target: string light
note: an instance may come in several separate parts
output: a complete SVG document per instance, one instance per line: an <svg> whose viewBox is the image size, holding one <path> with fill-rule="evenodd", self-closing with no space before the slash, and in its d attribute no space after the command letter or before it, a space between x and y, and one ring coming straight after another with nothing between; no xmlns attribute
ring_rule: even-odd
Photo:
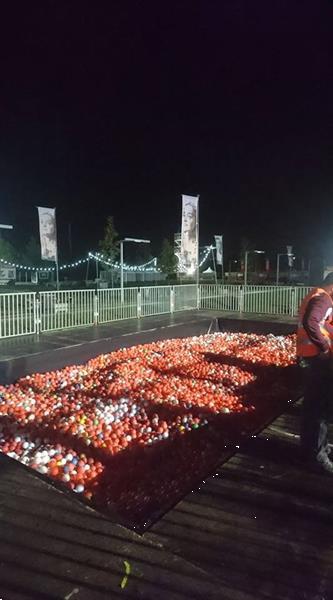
<svg viewBox="0 0 333 600"><path fill-rule="evenodd" d="M95 253L89 252L88 257L75 261L71 263L65 264L59 266L59 271L65 270L78 267L86 263L92 258L117 269L121 268L119 263L112 263L106 259L99 253ZM35 267L16 263L0 258L0 262L8 267L15 268L27 271L42 272L55 272L57 267ZM157 267L157 258L155 257L146 263L136 266L124 265L124 270L147 272L161 272Z"/></svg>
<svg viewBox="0 0 333 600"><path fill-rule="evenodd" d="M54 267L35 267L24 265L13 263L4 259L0 258L0 262L9 266L13 268L16 268L28 271L47 272L53 272L57 269ZM72 263L59 266L59 270L63 270L77 267L87 262L88 258L84 259L81 259Z"/></svg>
<svg viewBox="0 0 333 600"><path fill-rule="evenodd" d="M122 268L119 262L112 262L99 252L89 252L87 258L80 259L71 263L60 265L58 270L61 271L76 268L86 263L91 259L93 259L119 270ZM123 268L125 271L134 272L142 272L159 273L162 271L157 266L157 258L155 257L145 263L138 265L132 265L124 264ZM30 266L16 263L0 258L0 263L12 268L20 269L25 271L42 272L55 272L57 267L42 267ZM207 246L199 264L199 268L205 263L209 256L213 246ZM184 272L186 269L182 263L180 254L176 254L179 260L178 268L178 272Z"/></svg>
<svg viewBox="0 0 333 600"><path fill-rule="evenodd" d="M188 274L192 274L184 264L182 260L182 256L180 252L175 253L178 259L178 272L182 273L187 272ZM215 247L213 246L206 246L203 255L199 263L199 268L201 268L207 260L211 252Z"/></svg>
<svg viewBox="0 0 333 600"><path fill-rule="evenodd" d="M55 271L55 267L43 268L45 267L35 267L24 265L13 263L4 259L0 258L1 263L13 268L16 268L28 271L37 271L50 272Z"/></svg>
<svg viewBox="0 0 333 600"><path fill-rule="evenodd" d="M130 265L124 264L123 269L127 271L138 272L152 272L157 273L161 272L157 266L157 259L155 256L154 258L145 263L141 265ZM107 265L119 270L121 269L121 265L117 262L112 263L109 259L105 258L103 254L99 253L95 253L89 252L89 257L94 259ZM153 265L155 266L148 266Z"/></svg>
<svg viewBox="0 0 333 600"><path fill-rule="evenodd" d="M211 252L214 248L214 246L210 246L206 247L204 255L200 263L199 262L199 267L201 267L205 262L208 258Z"/></svg>

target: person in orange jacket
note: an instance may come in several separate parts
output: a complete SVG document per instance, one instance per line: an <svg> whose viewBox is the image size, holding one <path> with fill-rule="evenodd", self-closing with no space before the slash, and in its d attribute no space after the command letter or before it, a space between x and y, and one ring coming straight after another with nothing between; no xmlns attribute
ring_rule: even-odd
<svg viewBox="0 0 333 600"><path fill-rule="evenodd" d="M327 434L331 408L333 388L333 372L332 368L333 352L333 328L331 324L333 313L333 273L329 273L321 286L310 291L302 303L299 310L299 319L296 344L299 363L304 370L304 376L305 386L303 402L303 410L301 428L301 446L304 459L311 461L316 467L333 475L333 463L329 458L330 449Z"/></svg>

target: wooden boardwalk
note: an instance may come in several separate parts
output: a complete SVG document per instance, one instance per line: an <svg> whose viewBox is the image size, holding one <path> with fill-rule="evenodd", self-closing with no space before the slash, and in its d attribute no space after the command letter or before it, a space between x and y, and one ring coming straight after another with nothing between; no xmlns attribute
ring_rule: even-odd
<svg viewBox="0 0 333 600"><path fill-rule="evenodd" d="M74 495L60 491L18 463L0 454L0 598L7 600L107 600L114 598L173 600L195 599L248 600L333 600L333 545L331 532L333 515L333 478L309 472L299 459L298 442L300 403L293 405L259 435L244 443L231 458L159 520L142 536L117 524L78 502ZM54 364L54 354L66 362L80 353L83 361L96 339L96 353L100 343L110 351L126 334L129 345L147 340L152 336L170 335L168 327L176 325L181 336L207 332L211 314L178 315L172 323L169 318L146 320L142 323L127 323L96 332L70 332L45 338L34 346L30 340L23 356L21 346L3 342L2 351L11 368L5 370L10 379L18 371ZM131 564L131 572L124 590L119 587L124 575L124 559ZM38 352L29 359L29 353L33 348ZM55 349L46 348L53 343Z"/></svg>
<svg viewBox="0 0 333 600"><path fill-rule="evenodd" d="M209 572L219 580L221 598L237 600L279 599L298 600L329 600L333 598L333 547L332 532L333 510L333 478L309 472L298 458L298 437L300 404L298 403L255 438L249 442L210 478L196 491L188 496L158 522L147 535L149 539L160 542L167 548Z"/></svg>
<svg viewBox="0 0 333 600"><path fill-rule="evenodd" d="M328 476L309 473L298 459L298 441L299 405L295 405L249 442L200 486L180 502L146 533L142 537L106 519L78 503L72 495L61 493L15 462L3 457L0 463L0 596L5 600L45 599L104 600L114 598L163 598L167 599L216 598L223 600L331 600L333 596L333 555L332 528L333 480ZM125 589L121 590L120 585L124 572L123 559L130 562L132 571Z"/></svg>

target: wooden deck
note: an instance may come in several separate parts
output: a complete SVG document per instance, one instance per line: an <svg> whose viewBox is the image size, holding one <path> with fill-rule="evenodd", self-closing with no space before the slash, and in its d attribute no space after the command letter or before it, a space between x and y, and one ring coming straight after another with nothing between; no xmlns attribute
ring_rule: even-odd
<svg viewBox="0 0 333 600"><path fill-rule="evenodd" d="M333 600L333 546L331 530L333 515L333 478L309 472L298 458L298 439L300 403L293 405L259 435L244 443L230 459L158 521L142 537L77 502L74 494L61 492L18 463L0 454L0 598L7 600L107 600L114 598L173 600L195 599L248 600ZM93 334L83 330L80 338L73 340L71 331L65 340L50 336L35 347L37 354L28 360L30 348L23 357L21 348L3 344L10 366L7 375L13 378L16 367L20 371L49 362L54 367L53 351L43 346L54 342L56 355L66 362L73 357L70 353L91 352L82 342L93 343L87 336L93 335L110 349L129 333L128 344L145 341L145 336L161 336L161 330L150 328L163 323L163 335L168 335L169 318L145 321L145 327L130 323ZM193 320L193 315L179 315L175 321L182 335L205 332L210 321L208 315L198 313ZM124 590L119 587L125 573L124 559L131 564L131 572ZM79 351L72 341L80 342Z"/></svg>
<svg viewBox="0 0 333 600"><path fill-rule="evenodd" d="M160 542L167 548L204 569L220 581L220 598L233 600L288 599L330 600L333 596L333 548L331 528L333 519L333 478L308 472L299 459L298 446L299 403L274 422L258 437L253 439L220 469L214 478L209 478L201 488L187 497L154 526L147 536L151 540Z"/></svg>
<svg viewBox="0 0 333 600"><path fill-rule="evenodd" d="M112 598L164 598L168 599L213 598L232 600L331 600L333 596L333 549L331 529L333 514L333 481L328 476L309 473L298 459L298 439L299 405L294 405L257 437L252 439L212 476L171 510L142 537L106 519L78 503L72 496L58 491L15 462L3 457L0 463L0 513L1 527L0 550L0 596L5 600L47 599L104 600ZM130 562L132 571L125 589L121 590L120 585L124 572L123 559Z"/></svg>

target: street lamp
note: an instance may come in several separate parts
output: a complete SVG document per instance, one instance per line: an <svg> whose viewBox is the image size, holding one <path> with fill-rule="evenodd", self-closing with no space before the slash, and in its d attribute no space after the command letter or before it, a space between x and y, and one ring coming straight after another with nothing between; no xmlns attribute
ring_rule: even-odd
<svg viewBox="0 0 333 600"><path fill-rule="evenodd" d="M244 275L244 286L248 285L247 284L247 279L248 261L248 254L252 254L250 253L257 254L265 254L265 251L259 250L254 250L252 251L250 250L245 252L245 256Z"/></svg>
<svg viewBox="0 0 333 600"><path fill-rule="evenodd" d="M276 285L279 285L279 279L280 261L280 257L282 256L286 256L294 258L294 254L288 253L278 253L277 256L277 260L276 277Z"/></svg>
<svg viewBox="0 0 333 600"><path fill-rule="evenodd" d="M121 301L123 304L124 300L124 276L123 272L124 252L123 246L125 242L140 243L150 243L150 240L141 239L133 238L124 238L124 239L120 241L120 252L121 274Z"/></svg>

